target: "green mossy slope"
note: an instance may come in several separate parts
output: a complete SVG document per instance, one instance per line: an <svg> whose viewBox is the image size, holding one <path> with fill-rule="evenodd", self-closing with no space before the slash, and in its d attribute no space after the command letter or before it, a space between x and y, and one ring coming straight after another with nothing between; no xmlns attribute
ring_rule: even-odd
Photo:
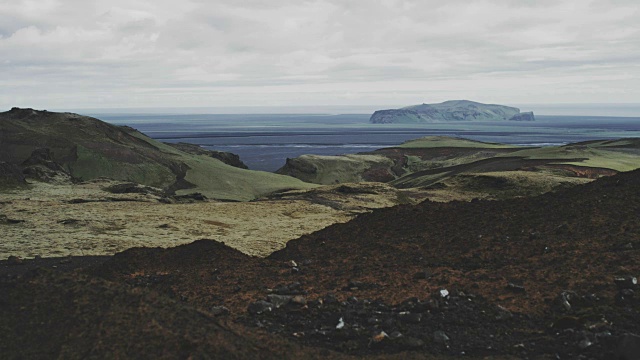
<svg viewBox="0 0 640 360"><path fill-rule="evenodd" d="M231 166L206 155L190 154L154 140L131 128L112 125L93 118L70 113L59 113L15 108L8 112L0 113L0 161L19 165L29 158L34 150L44 148L50 149L54 161L62 166L74 177L81 180L89 180L100 177L131 181L180 193L200 192L210 198L241 201L250 200L274 191L309 188L315 186L291 177L263 172L246 170Z"/></svg>

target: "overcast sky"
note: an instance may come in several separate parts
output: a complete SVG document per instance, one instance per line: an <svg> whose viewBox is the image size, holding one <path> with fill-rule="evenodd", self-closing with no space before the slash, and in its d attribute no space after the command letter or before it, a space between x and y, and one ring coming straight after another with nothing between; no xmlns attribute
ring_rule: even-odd
<svg viewBox="0 0 640 360"><path fill-rule="evenodd" d="M425 1L184 0L0 0L0 108L13 106L58 109L149 107L176 107L410 104L458 99L507 104L540 103L640 103L640 0L453 0Z"/></svg>

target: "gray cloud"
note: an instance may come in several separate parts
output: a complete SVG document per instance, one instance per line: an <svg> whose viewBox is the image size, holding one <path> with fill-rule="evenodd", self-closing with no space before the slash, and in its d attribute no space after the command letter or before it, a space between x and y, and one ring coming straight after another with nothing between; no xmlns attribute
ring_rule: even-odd
<svg viewBox="0 0 640 360"><path fill-rule="evenodd" d="M48 108L119 107L362 104L404 104L460 98L509 103L582 102L637 102L640 97L640 25L637 21L640 5L634 0L575 0L553 1L494 0L406 1L297 1L219 0L215 2L152 0L17 0L0 7L0 107L25 106Z"/></svg>

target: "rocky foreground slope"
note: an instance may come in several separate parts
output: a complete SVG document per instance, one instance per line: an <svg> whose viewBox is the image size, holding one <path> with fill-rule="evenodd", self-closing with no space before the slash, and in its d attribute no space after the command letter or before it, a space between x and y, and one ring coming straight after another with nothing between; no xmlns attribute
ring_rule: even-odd
<svg viewBox="0 0 640 360"><path fill-rule="evenodd" d="M428 202L382 209L289 242L285 248L264 259L250 257L217 242L203 241L170 249L132 249L106 259L72 258L59 263L13 260L0 264L0 350L6 358L82 358L109 357L132 358L301 358L357 356L384 358L437 358L636 359L640 345L640 301L636 276L640 275L640 171L632 171L538 197L511 200L438 203ZM46 265L45 269L26 271L40 264ZM76 271L59 271L75 267Z"/></svg>
<svg viewBox="0 0 640 360"><path fill-rule="evenodd" d="M465 100L450 100L442 103L432 104L423 104L405 107L399 109L379 110L374 112L370 118L370 122L375 124L398 123L423 123L457 121L534 121L535 119L533 112L521 112L518 108L501 105L490 104L486 104Z"/></svg>

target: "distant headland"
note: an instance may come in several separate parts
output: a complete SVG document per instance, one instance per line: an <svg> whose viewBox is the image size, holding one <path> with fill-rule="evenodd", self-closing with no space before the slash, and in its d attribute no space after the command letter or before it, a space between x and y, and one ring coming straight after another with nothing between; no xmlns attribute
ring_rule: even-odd
<svg viewBox="0 0 640 360"><path fill-rule="evenodd" d="M501 105L491 104L486 104L465 100L450 100L442 103L432 104L423 104L405 107L398 109L380 110L373 112L369 122L378 124L391 123L423 123L457 121L534 121L535 119L533 112L521 112L518 108Z"/></svg>

